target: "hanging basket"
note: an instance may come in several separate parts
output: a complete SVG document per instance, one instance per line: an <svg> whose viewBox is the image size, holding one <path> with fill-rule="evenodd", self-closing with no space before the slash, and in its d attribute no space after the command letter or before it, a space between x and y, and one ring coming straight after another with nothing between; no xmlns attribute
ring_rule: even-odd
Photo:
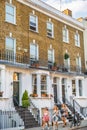
<svg viewBox="0 0 87 130"><path fill-rule="evenodd" d="M69 54L65 53L64 58L64 59L68 59L69 58Z"/></svg>

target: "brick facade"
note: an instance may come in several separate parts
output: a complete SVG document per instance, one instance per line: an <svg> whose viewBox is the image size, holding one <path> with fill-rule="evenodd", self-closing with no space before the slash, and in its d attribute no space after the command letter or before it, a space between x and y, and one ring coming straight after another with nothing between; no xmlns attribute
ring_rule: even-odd
<svg viewBox="0 0 87 130"><path fill-rule="evenodd" d="M1 14L0 15L0 31L0 48L5 49L5 37L8 36L9 36L10 32L12 33L12 37L16 39L16 53L20 53L20 54L24 52L24 48L28 50L27 55L29 55L29 51L30 51L29 45L33 40L33 38L38 45L39 47L39 59L43 59L43 61L47 61L48 55L47 56L47 51L49 48L51 43L53 49L55 50L55 60L57 63L61 62L63 65L63 58L62 58L60 62L58 56L59 57L63 57L63 56L66 50L67 50L70 56L70 62L71 65L75 65L75 59L78 53L81 57L82 61L82 65L84 68L84 53L83 36L83 31L79 30L78 31L79 35L80 33L80 47L76 47L75 44L74 35L77 29L57 20L50 17L46 15L45 14L38 11L21 3L15 0L12 1L12 6L13 4L16 8L16 24L14 25L9 23L5 21L5 2L2 0L1 0L0 9ZM35 12L35 14L38 18L38 33L34 32L29 30L29 16L32 12L34 10ZM49 19L50 18L51 20L51 21L54 25L54 38L51 38L47 37L46 30L46 23ZM68 44L63 42L62 37L62 29L65 24L66 26L69 31L69 42ZM21 49L21 51L19 50L18 49L19 46Z"/></svg>

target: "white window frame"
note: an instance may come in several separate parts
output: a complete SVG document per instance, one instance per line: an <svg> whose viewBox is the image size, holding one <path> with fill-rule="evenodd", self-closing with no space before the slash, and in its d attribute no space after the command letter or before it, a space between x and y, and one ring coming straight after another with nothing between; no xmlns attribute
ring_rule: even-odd
<svg viewBox="0 0 87 130"><path fill-rule="evenodd" d="M43 93L47 94L47 76L46 75L41 75L41 97ZM45 79L44 79L45 76ZM44 86L42 87L42 86ZM43 78L43 79L42 78ZM43 89L42 89L43 88Z"/></svg>
<svg viewBox="0 0 87 130"><path fill-rule="evenodd" d="M53 39L54 35L54 26L52 22L47 22L47 34L48 37L52 37ZM51 28L48 28L49 26L49 24Z"/></svg>
<svg viewBox="0 0 87 130"><path fill-rule="evenodd" d="M79 36L78 32L76 32L75 37L75 46L80 47L80 34Z"/></svg>
<svg viewBox="0 0 87 130"><path fill-rule="evenodd" d="M63 42L69 43L69 30L65 27L63 27Z"/></svg>
<svg viewBox="0 0 87 130"><path fill-rule="evenodd" d="M6 43L5 47L6 49L6 58L10 61L15 61L15 57L16 49L16 39L11 37L6 37ZM10 41L7 41L8 40L12 40L13 41L12 44L13 44L13 48L8 47L7 45L8 43L7 42L9 42L10 45L11 44ZM14 56L14 60L13 58Z"/></svg>
<svg viewBox="0 0 87 130"><path fill-rule="evenodd" d="M77 56L79 57L76 57L76 69L79 73L81 70L81 57Z"/></svg>
<svg viewBox="0 0 87 130"><path fill-rule="evenodd" d="M70 58L66 59L64 59L64 67L69 70L67 71L70 71Z"/></svg>
<svg viewBox="0 0 87 130"><path fill-rule="evenodd" d="M36 74L32 74L32 92L33 94L37 94L37 75Z"/></svg>
<svg viewBox="0 0 87 130"><path fill-rule="evenodd" d="M36 43L30 43L30 58L32 61L35 61L39 59L38 45ZM31 50L32 49L31 47L34 47L34 50L35 50L34 53L32 53L33 52L33 50ZM35 54L34 54L35 53Z"/></svg>
<svg viewBox="0 0 87 130"><path fill-rule="evenodd" d="M52 49L48 49L48 63L49 63L53 64L54 62L54 50ZM50 54L49 55L49 53L50 53Z"/></svg>
<svg viewBox="0 0 87 130"><path fill-rule="evenodd" d="M31 14L29 18L29 26L30 30L35 31L33 32L38 32L38 17L35 15ZM31 21L31 17L35 18L35 24L33 20L32 19Z"/></svg>
<svg viewBox="0 0 87 130"><path fill-rule="evenodd" d="M72 95L75 96L76 96L76 82L73 78L72 83ZM73 82L74 82L74 83L73 84Z"/></svg>
<svg viewBox="0 0 87 130"><path fill-rule="evenodd" d="M16 7L8 3L6 3L5 11L6 10L5 13L6 13L6 17L5 17L6 22L9 22L9 23L16 24ZM7 11L7 5L9 8L13 8L13 14L12 14L12 11L9 9L9 11ZM12 18L12 20L10 20ZM10 19L9 18L10 18Z"/></svg>

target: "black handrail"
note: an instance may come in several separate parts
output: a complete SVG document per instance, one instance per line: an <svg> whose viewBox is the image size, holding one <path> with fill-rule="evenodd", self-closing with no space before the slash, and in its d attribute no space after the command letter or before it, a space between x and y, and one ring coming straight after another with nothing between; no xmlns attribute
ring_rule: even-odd
<svg viewBox="0 0 87 130"><path fill-rule="evenodd" d="M14 65L18 65L19 63L21 67L21 65L26 65L24 66L32 68L32 66L31 62L34 60L31 61L31 60L28 53L24 53L20 54L18 53L14 54L13 52L6 50L0 50L0 63ZM80 67L81 66L75 66L69 65L71 66L67 65L69 66L64 65L63 61L63 57L61 54L60 59L58 57L58 61L57 68L56 72L61 72L68 73L72 72L75 73L76 71L76 74L81 74L81 73L86 71L84 66ZM41 69L47 69L51 71L55 71L56 70L52 70L52 64L50 68L49 66L49 62L45 60L41 59L38 59L39 66L38 68ZM38 66L33 66L35 68L37 68L37 67Z"/></svg>
<svg viewBox="0 0 87 130"><path fill-rule="evenodd" d="M15 96L13 96L14 105L17 106L19 106L19 104Z"/></svg>
<svg viewBox="0 0 87 130"><path fill-rule="evenodd" d="M73 98L71 98L74 103L74 107L75 111L78 112L81 116L86 117L87 117L87 113L86 115L87 111L87 107L83 107L74 99L76 98L71 97ZM72 107L73 107L73 105L71 103Z"/></svg>
<svg viewBox="0 0 87 130"><path fill-rule="evenodd" d="M39 125L40 123L40 112L39 107L38 109L32 101L30 97L29 96L30 105L32 105L34 109L38 110L36 111L37 113L35 118L37 119Z"/></svg>

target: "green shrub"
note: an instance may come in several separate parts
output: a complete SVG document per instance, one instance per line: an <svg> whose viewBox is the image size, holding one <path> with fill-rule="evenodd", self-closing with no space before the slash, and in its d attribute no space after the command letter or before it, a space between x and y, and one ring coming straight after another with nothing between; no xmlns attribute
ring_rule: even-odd
<svg viewBox="0 0 87 130"><path fill-rule="evenodd" d="M27 107L30 106L28 94L27 90L25 90L22 97L22 105L23 107Z"/></svg>
<svg viewBox="0 0 87 130"><path fill-rule="evenodd" d="M65 53L64 58L64 59L68 59L69 58L69 54Z"/></svg>

